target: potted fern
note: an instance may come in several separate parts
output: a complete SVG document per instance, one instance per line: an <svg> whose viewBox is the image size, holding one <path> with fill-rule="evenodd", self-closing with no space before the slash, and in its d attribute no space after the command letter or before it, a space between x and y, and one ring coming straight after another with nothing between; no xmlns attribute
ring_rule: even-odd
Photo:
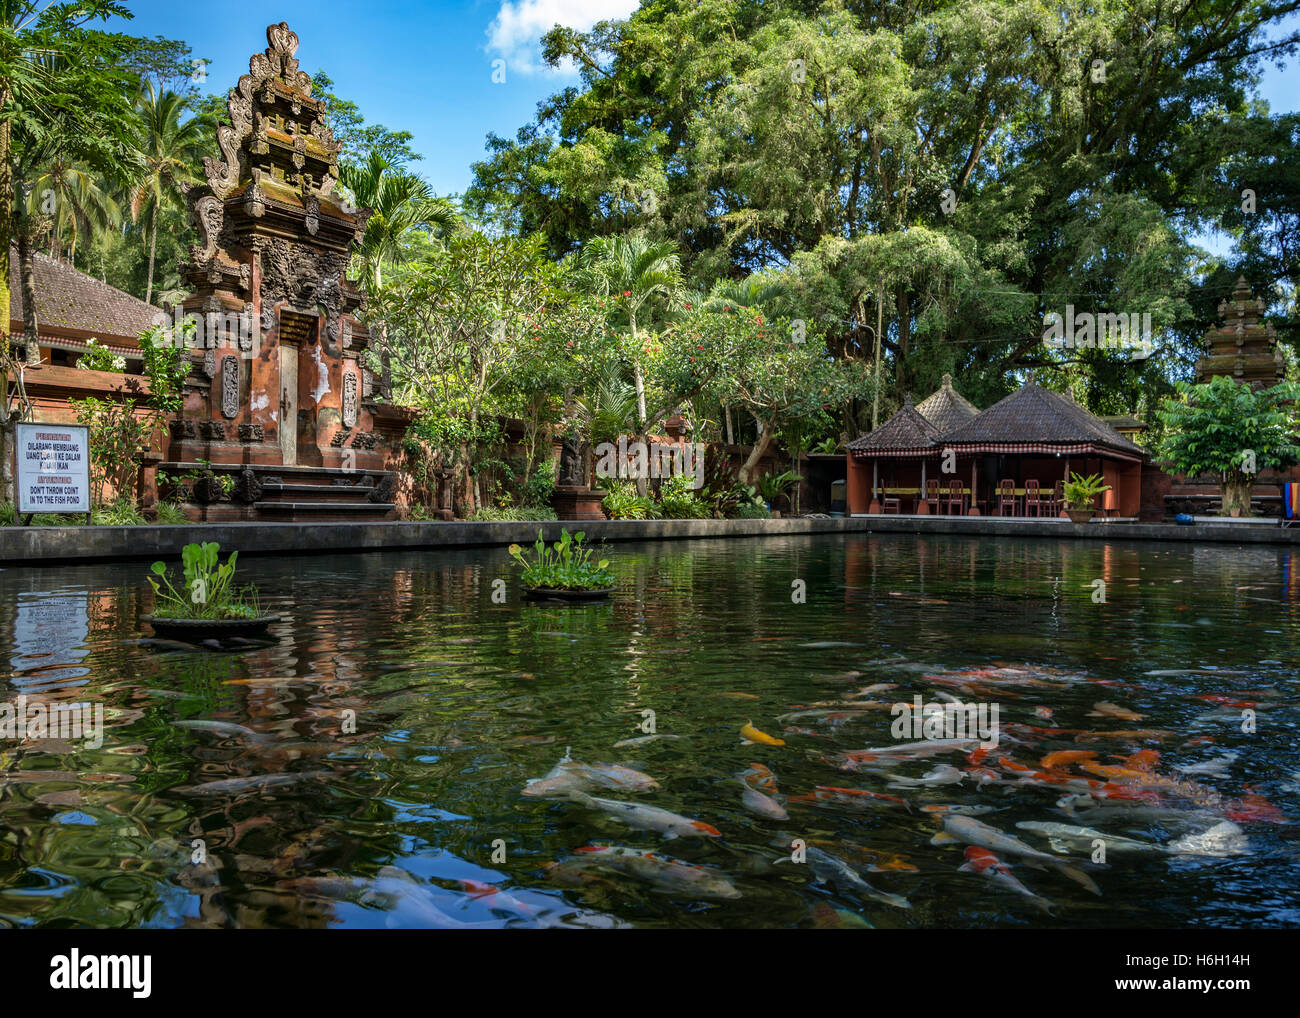
<svg viewBox="0 0 1300 1018"><path fill-rule="evenodd" d="M1110 489L1110 485L1102 483L1101 475L1095 474L1085 477L1077 473L1072 473L1071 480L1064 483L1063 491L1067 515L1073 523L1080 524L1089 522L1095 513L1094 502L1096 496Z"/></svg>
<svg viewBox="0 0 1300 1018"><path fill-rule="evenodd" d="M181 591L173 585L166 564L160 561L152 563L148 580L155 593L155 612L142 616L142 621L148 622L159 636L175 636L192 640L224 635L246 635L261 632L280 619L280 615L261 612L256 588L250 585L237 589L233 584L238 552L232 552L225 563L220 562L217 542L189 543L182 549L183 581Z"/></svg>
<svg viewBox="0 0 1300 1018"><path fill-rule="evenodd" d="M571 535L567 530L562 530L561 538L548 548L540 532L532 548L533 558L529 557L518 544L509 545L509 554L524 568L521 577L525 598L536 600L590 601L606 597L614 591L616 578L607 568L608 560L592 560L592 550L582 547L586 535L581 531Z"/></svg>

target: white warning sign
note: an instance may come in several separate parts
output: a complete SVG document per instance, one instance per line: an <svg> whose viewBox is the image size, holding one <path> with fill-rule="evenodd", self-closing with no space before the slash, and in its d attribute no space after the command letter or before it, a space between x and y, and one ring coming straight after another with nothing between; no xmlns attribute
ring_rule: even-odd
<svg viewBox="0 0 1300 1018"><path fill-rule="evenodd" d="M88 428L83 426L42 423L18 423L17 429L16 467L20 513L45 512L90 513L90 461Z"/></svg>

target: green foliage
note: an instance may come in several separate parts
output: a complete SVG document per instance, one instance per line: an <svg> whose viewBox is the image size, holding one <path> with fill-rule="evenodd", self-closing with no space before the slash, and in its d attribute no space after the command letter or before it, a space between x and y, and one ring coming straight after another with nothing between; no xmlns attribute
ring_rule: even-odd
<svg viewBox="0 0 1300 1018"><path fill-rule="evenodd" d="M519 545L509 545L509 553L523 568L521 579L524 586L531 589L595 590L611 587L616 583L616 577L607 570L608 560L592 561L592 549L581 547L586 536L582 531L572 535L567 530L562 530L561 539L547 547L539 530L531 560Z"/></svg>
<svg viewBox="0 0 1300 1018"><path fill-rule="evenodd" d="M1110 489L1110 485L1104 484L1101 475L1095 474L1085 477L1077 473L1071 473L1071 480L1064 483L1063 488L1064 499L1068 508L1081 511L1093 508L1094 499L1100 494Z"/></svg>
<svg viewBox="0 0 1300 1018"><path fill-rule="evenodd" d="M793 471L786 471L779 474L768 474L759 479L756 486L759 493L766 502L771 503L797 486L801 482L801 477Z"/></svg>
<svg viewBox="0 0 1300 1018"><path fill-rule="evenodd" d="M167 501L162 501L156 504L156 522L165 525L184 525L191 522L186 516L180 504Z"/></svg>
<svg viewBox="0 0 1300 1018"><path fill-rule="evenodd" d="M118 498L105 505L92 508L91 521L93 525L104 526L114 526L145 525L147 521L131 500L124 498Z"/></svg>
<svg viewBox="0 0 1300 1018"><path fill-rule="evenodd" d="M669 478L660 486L658 506L658 514L666 519L698 519L711 518L713 514L710 505L698 497L693 486L694 476L680 473Z"/></svg>
<svg viewBox="0 0 1300 1018"><path fill-rule="evenodd" d="M233 588L232 583L236 568L237 552L232 552L225 564L219 562L219 545L213 542L187 544L181 551L184 574L183 594L172 585L165 562L159 561L152 564L148 580L156 595L155 614L161 617L193 619L214 619L255 618L259 613L256 589L250 585L242 589Z"/></svg>
<svg viewBox="0 0 1300 1018"><path fill-rule="evenodd" d="M1218 376L1201 385L1177 384L1178 396L1164 400L1159 413L1168 431L1157 453L1177 471L1186 475L1213 474L1224 480L1246 482L1261 470L1283 468L1300 461L1300 449L1292 441L1296 425L1293 406L1285 405L1300 398L1300 386L1288 382L1258 391L1227 376Z"/></svg>
<svg viewBox="0 0 1300 1018"><path fill-rule="evenodd" d="M627 519L631 520L652 519L657 517L657 508L653 500L646 496L638 495L635 485L630 483L613 483L600 504L610 519Z"/></svg>
<svg viewBox="0 0 1300 1018"><path fill-rule="evenodd" d="M548 458L537 464L531 474L522 486L521 496L523 504L534 506L547 506L552 498L558 479L558 463L553 459Z"/></svg>
<svg viewBox="0 0 1300 1018"><path fill-rule="evenodd" d="M495 507L483 507L477 510L470 519L476 521L502 522L517 521L552 521L558 519L555 510L545 505L523 505L516 507L511 506Z"/></svg>
<svg viewBox="0 0 1300 1018"><path fill-rule="evenodd" d="M680 246L683 275L701 290L764 269L781 269L800 306L767 312L806 319L836 353L869 361L877 310L883 311L883 378L892 401L936 387L945 370L963 380L965 394L983 406L1010 392L1009 371L1030 366L1071 387L1096 413L1148 412L1199 352L1197 341L1241 270L1278 312L1293 300L1300 213L1296 186L1300 115L1271 113L1256 100L1260 64L1296 47L1290 0L1178 6L1174 16L1164 2L1047 4L1010 0L762 3L661 0L582 32L558 26L544 38L544 54L557 67L571 61L581 80L552 96L514 137L491 136L465 200L468 207L506 230L542 234L553 257L634 229ZM1071 301L1079 312L1151 312L1157 353L1143 362L1115 350L1047 351L1038 340L1045 314ZM1188 223L1212 223L1240 241L1227 276L1194 286L1200 262ZM1258 210L1223 197L1258 191ZM1277 325L1284 339L1299 332L1293 316Z"/></svg>
<svg viewBox="0 0 1300 1018"><path fill-rule="evenodd" d="M99 345L93 336L87 342L85 351L77 360L76 367L85 370L116 372L122 372L125 368L125 359L113 353L105 347Z"/></svg>
<svg viewBox="0 0 1300 1018"><path fill-rule="evenodd" d="M111 486L118 497L134 494L139 451L153 433L155 419L151 415L138 420L133 403L87 397L82 400L69 399L69 404L76 414L78 423L88 427L91 461L92 501L97 504L102 501L106 486Z"/></svg>
<svg viewBox="0 0 1300 1018"><path fill-rule="evenodd" d="M14 526L18 521L18 517L16 506L12 503L5 501L0 501L0 527Z"/></svg>
<svg viewBox="0 0 1300 1018"><path fill-rule="evenodd" d="M771 518L771 514L769 510L760 503L743 503L736 507L730 518L743 519L764 519Z"/></svg>
<svg viewBox="0 0 1300 1018"><path fill-rule="evenodd" d="M711 509L714 516L720 518L745 518L760 510L764 516L769 515L754 486L720 479L704 488L699 496Z"/></svg>
<svg viewBox="0 0 1300 1018"><path fill-rule="evenodd" d="M169 336L167 330L158 327L141 332L138 340L143 359L144 371L150 382L150 405L161 414L171 414L181 410L183 402L182 387L190 368L190 361L186 344L197 328L197 323L191 318L185 318L181 325L181 334Z"/></svg>

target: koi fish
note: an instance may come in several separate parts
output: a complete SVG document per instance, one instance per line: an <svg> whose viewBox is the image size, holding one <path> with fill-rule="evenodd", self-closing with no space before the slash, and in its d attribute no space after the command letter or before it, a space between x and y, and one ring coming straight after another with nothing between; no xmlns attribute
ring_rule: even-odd
<svg viewBox="0 0 1300 1018"><path fill-rule="evenodd" d="M988 877L998 884L1023 896L1034 905L1050 915L1056 906L1050 901L1032 892L1011 873L1009 867L990 851L972 845L966 848L965 853L966 862L958 867L959 871Z"/></svg>
<svg viewBox="0 0 1300 1018"><path fill-rule="evenodd" d="M1159 853L1165 850L1162 846L1125 837L1110 835L1088 827L1075 826L1051 822L1023 821L1016 824L1016 828L1032 831L1047 838L1052 849L1065 855L1072 851L1091 852L1097 840L1103 841L1106 853L1136 854L1143 853Z"/></svg>
<svg viewBox="0 0 1300 1018"><path fill-rule="evenodd" d="M751 722L747 721L740 731L741 738L751 743L756 743L778 747L785 745L785 741L769 735L753 727Z"/></svg>
<svg viewBox="0 0 1300 1018"><path fill-rule="evenodd" d="M564 883L579 882L584 874L592 870L616 874L649 885L654 891L696 899L738 899L743 895L725 874L715 868L689 863L640 849L620 846L597 845L576 849L573 856L563 862L547 864L546 870L551 878Z"/></svg>
<svg viewBox="0 0 1300 1018"><path fill-rule="evenodd" d="M742 806L750 812L767 819L782 820L788 819L788 812L777 800L742 782L743 787L742 798Z"/></svg>
<svg viewBox="0 0 1300 1018"><path fill-rule="evenodd" d="M943 821L944 830L932 840L932 844L944 844L958 841L984 848L1003 856L1010 855L1019 856L1033 863L1050 866L1096 895L1101 895L1100 889L1092 879L1070 860L1064 860L1036 850L1019 839L970 817L946 815Z"/></svg>
<svg viewBox="0 0 1300 1018"><path fill-rule="evenodd" d="M632 827L661 834L667 839L682 837L721 837L721 832L707 823L685 817L657 807L593 797L579 790L568 794L569 799L587 807L604 812Z"/></svg>
<svg viewBox="0 0 1300 1018"><path fill-rule="evenodd" d="M1073 740L1077 743L1089 743L1103 741L1113 741L1122 740L1139 742L1144 741L1162 741L1177 734L1173 731L1160 729L1147 729L1143 730L1122 730L1106 732L1079 732Z"/></svg>
<svg viewBox="0 0 1300 1018"><path fill-rule="evenodd" d="M267 742L271 737L265 734L256 732L242 725L234 723L214 720L181 720L172 722L173 726L198 731L206 731L218 735L240 738L252 742Z"/></svg>
<svg viewBox="0 0 1300 1018"><path fill-rule="evenodd" d="M806 858L818 879L850 892L856 892L864 897L902 909L911 909L911 904L905 897L880 891L868 883L851 867L839 858L810 845L806 849Z"/></svg>
<svg viewBox="0 0 1300 1018"><path fill-rule="evenodd" d="M247 776L218 780L197 785L179 787L174 790L179 794L190 796L204 796L255 791L264 791L308 780L326 779L334 775L328 771L303 771L296 772Z"/></svg>
<svg viewBox="0 0 1300 1018"><path fill-rule="evenodd" d="M1166 845L1165 850L1171 854L1220 857L1234 855L1247 854L1250 850L1249 842L1239 826L1229 821L1224 821L1200 833L1186 835Z"/></svg>
<svg viewBox="0 0 1300 1018"><path fill-rule="evenodd" d="M837 755L832 762L836 762L842 770L853 770L859 764L883 758L895 758L918 759L963 750L978 743L978 739L966 739L955 738L906 743L884 747L874 747L858 750L845 751Z"/></svg>
<svg viewBox="0 0 1300 1018"><path fill-rule="evenodd" d="M920 778L910 778L891 774L886 776L893 779L887 787L895 788L935 787L952 784L959 784L965 780L966 774L957 768L949 764L940 764L928 772Z"/></svg>
<svg viewBox="0 0 1300 1018"><path fill-rule="evenodd" d="M677 740L682 738L680 735L666 734L655 734L625 739L617 742L612 746L616 748L633 747L647 744L662 739L670 739Z"/></svg>
<svg viewBox="0 0 1300 1018"><path fill-rule="evenodd" d="M777 783L774 773L765 765L756 762L750 764L746 770L737 776L751 787L765 791L771 794L777 794Z"/></svg>
<svg viewBox="0 0 1300 1018"><path fill-rule="evenodd" d="M920 807L922 812L941 815L949 814L967 816L976 816L998 811L998 807L983 805L959 804L931 804Z"/></svg>
<svg viewBox="0 0 1300 1018"><path fill-rule="evenodd" d="M1110 717L1130 721L1142 720L1146 716L1107 701L1102 701L1095 704L1092 711L1088 712L1087 716L1094 717Z"/></svg>
<svg viewBox="0 0 1300 1018"><path fill-rule="evenodd" d="M869 809L874 807L893 808L901 808L911 812L911 805L904 799L894 796L867 790L828 786L816 786L811 794L791 796L790 802L826 802L857 809Z"/></svg>
<svg viewBox="0 0 1300 1018"><path fill-rule="evenodd" d="M530 780L522 792L524 796L546 798L563 798L572 792L598 788L638 791L651 791L660 787L657 781L644 773L622 766L599 763L592 765L566 758L562 760L543 778Z"/></svg>
<svg viewBox="0 0 1300 1018"><path fill-rule="evenodd" d="M1095 751L1085 751L1081 750L1073 751L1066 750L1049 753L1041 758L1040 765L1044 770L1051 770L1077 762L1095 759L1096 755Z"/></svg>

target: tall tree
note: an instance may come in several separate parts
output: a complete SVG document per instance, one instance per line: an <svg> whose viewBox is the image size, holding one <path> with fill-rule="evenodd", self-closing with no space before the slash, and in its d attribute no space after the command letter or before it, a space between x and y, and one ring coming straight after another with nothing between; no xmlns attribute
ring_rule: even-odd
<svg viewBox="0 0 1300 1018"><path fill-rule="evenodd" d="M198 178L194 169L207 140L203 121L197 117L180 120L186 108L183 96L170 91L156 92L152 83L146 80L137 99L138 141L143 167L131 190L130 209L132 220L136 222L147 207L149 214L149 252L145 302L152 302L158 221L161 206L176 204L181 194L179 184L196 182Z"/></svg>
<svg viewBox="0 0 1300 1018"><path fill-rule="evenodd" d="M641 233L593 239L582 251L579 261L583 278L591 292L611 299L611 318L626 319L629 341L628 354L630 359L637 406L637 438L645 442L649 425L646 406L642 340L638 328L652 325L655 310L670 310L678 301L683 289L679 255L673 242L650 240ZM638 478L638 487L641 494L645 494L646 478Z"/></svg>

